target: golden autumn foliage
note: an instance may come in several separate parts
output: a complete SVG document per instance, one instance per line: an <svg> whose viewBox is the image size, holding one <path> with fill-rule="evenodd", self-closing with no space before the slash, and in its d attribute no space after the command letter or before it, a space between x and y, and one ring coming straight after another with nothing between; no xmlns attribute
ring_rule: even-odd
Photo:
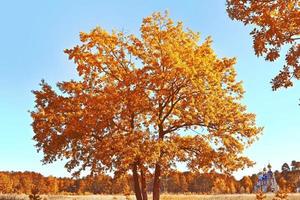
<svg viewBox="0 0 300 200"><path fill-rule="evenodd" d="M76 179L72 178L67 178L45 177L38 173L30 172L0 172L0 193L7 194L13 193L18 194L31 194L33 189L38 187L40 194L124 194L126 195L134 191L132 174L127 174L117 177L112 177L109 175L103 174L99 174L95 176L87 176ZM206 194L225 194L248 193L252 193L258 179L258 175L254 174L249 178L248 176L244 176L241 180L237 180L231 175L209 172L211 173L191 172L192 171L181 172L175 170L161 177L161 183L162 192L177 194L183 193ZM294 170L288 171L275 171L275 177L280 189L279 195L283 191L290 193L295 193L300 185L299 177L300 175L300 170ZM152 182L151 180L146 183L147 192L152 192Z"/></svg>
<svg viewBox="0 0 300 200"><path fill-rule="evenodd" d="M264 56L267 61L274 61L280 57L280 52L282 48L289 48L285 56L285 64L280 72L272 81L273 90L283 87L287 88L293 85L292 79L300 80L300 65L299 61L300 57L300 0L261 0L257 1L251 0L227 0L227 11L231 19L242 21L245 25L250 24L254 25L254 28L251 33L253 40L253 47L257 56Z"/></svg>
<svg viewBox="0 0 300 200"><path fill-rule="evenodd" d="M273 199L274 200L287 200L288 198L287 199L288 195L285 191L278 191Z"/></svg>
<svg viewBox="0 0 300 200"><path fill-rule="evenodd" d="M78 175L83 170L90 170L92 174L111 172L120 175L132 170L135 191L137 200L145 200L145 184L148 178L153 179L153 199L159 200L160 180L163 173L175 168L176 162L185 162L190 169L198 171L220 170L228 173L253 164L249 159L241 155L246 146L250 145L263 130L255 125L255 115L246 111L246 107L240 103L244 92L241 82L236 81L235 58L218 58L211 47L212 40L208 37L200 45L199 34L184 28L181 22L175 23L166 15L156 13L143 19L140 37L117 32L110 33L98 27L89 32L80 34L81 44L65 51L75 63L80 79L56 83L59 89L54 89L44 81L41 82L41 89L34 91L36 107L31 113L33 119L34 139L38 150L44 153L44 163L50 163L58 159L67 158L66 168Z"/></svg>
<svg viewBox="0 0 300 200"><path fill-rule="evenodd" d="M259 191L256 195L256 199L259 200L265 200L266 198L266 196L263 192Z"/></svg>

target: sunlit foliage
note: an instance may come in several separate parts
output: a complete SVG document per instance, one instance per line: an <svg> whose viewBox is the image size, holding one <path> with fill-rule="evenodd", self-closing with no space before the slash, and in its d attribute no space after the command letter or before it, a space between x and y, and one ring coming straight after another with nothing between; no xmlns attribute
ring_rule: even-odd
<svg viewBox="0 0 300 200"><path fill-rule="evenodd" d="M143 20L140 30L140 37L115 31L110 33L98 27L89 32L80 34L81 44L65 51L75 63L80 79L56 83L59 89L54 89L44 81L41 82L41 89L34 91L36 108L31 114L33 120L34 138L38 150L44 153L44 163L50 163L58 159L68 159L66 166L68 170L75 170L75 175L84 170L90 170L92 174L111 172L118 176L132 170L135 191L137 200L146 199L144 194L146 178L153 175L153 199L159 199L161 174L177 167L175 162L184 162L192 170L200 171L219 170L223 172L230 172L253 164L249 159L241 155L245 147L251 144L262 130L255 125L255 115L246 111L246 107L240 103L244 93L241 82L236 81L235 58L218 58L211 47L212 40L208 37L200 45L199 34L189 30L185 30L181 22L175 23L166 15L155 13Z"/></svg>
<svg viewBox="0 0 300 200"><path fill-rule="evenodd" d="M283 87L287 88L293 85L292 78L299 80L300 78L300 65L299 61L300 57L300 1L298 0L227 0L227 11L231 19L242 21L245 25L252 24L254 28L251 33L253 40L253 47L257 56L264 56L267 61L274 61L280 57L280 53L282 49L288 49L288 50L285 56L285 64L280 72L272 81L273 90Z"/></svg>

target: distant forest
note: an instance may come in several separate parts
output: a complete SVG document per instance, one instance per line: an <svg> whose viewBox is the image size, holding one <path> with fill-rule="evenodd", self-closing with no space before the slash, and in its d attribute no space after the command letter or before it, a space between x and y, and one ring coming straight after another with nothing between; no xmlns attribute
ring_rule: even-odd
<svg viewBox="0 0 300 200"><path fill-rule="evenodd" d="M39 173L31 172L0 172L0 193L21 193L30 194L33 188L37 188L41 194L119 194L121 193L128 194L133 192L132 177L129 175L117 178L113 178L107 175L89 176L78 179L67 178L45 177ZM245 176L240 180L236 180L233 176L229 175L214 173L202 173L180 172L171 172L169 175L162 178L161 189L162 192L173 193L194 193L209 194L232 193L253 193L253 187L257 181L258 177L255 173L251 176ZM299 162L293 162L290 167L287 163L283 163L281 172L275 171L275 177L280 188L288 191L289 192L296 192L300 185L300 175ZM152 190L150 181L147 188L149 192Z"/></svg>

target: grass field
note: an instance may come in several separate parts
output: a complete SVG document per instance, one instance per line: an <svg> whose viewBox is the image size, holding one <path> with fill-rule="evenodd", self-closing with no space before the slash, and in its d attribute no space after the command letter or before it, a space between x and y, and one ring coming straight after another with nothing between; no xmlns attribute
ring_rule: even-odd
<svg viewBox="0 0 300 200"><path fill-rule="evenodd" d="M248 194L216 195L183 195L185 194L175 195L174 195L165 194L161 195L161 200L255 200L255 194ZM80 195L76 196L74 195L70 196L66 195L42 195L42 200L135 200L134 196L131 196L127 198L121 195ZM29 198L25 195L0 195L0 200L28 200ZM300 200L300 194L289 194L288 199L291 200ZM267 200L271 200L274 196L274 194L267 194ZM151 200L151 196L149 196L149 200Z"/></svg>

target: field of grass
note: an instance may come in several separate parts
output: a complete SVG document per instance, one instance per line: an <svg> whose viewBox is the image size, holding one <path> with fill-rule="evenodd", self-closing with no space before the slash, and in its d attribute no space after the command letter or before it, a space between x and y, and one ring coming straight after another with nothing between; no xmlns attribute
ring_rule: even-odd
<svg viewBox="0 0 300 200"><path fill-rule="evenodd" d="M163 194L162 196L161 194L161 200L255 200L255 194L247 194L217 195L186 195L182 194L176 195L167 194ZM134 196L131 196L127 198L125 196L119 195L74 195L70 196L66 195L42 195L42 200L135 200ZM29 200L28 196L26 195L0 195L0 200ZM289 194L288 199L291 200L300 200L300 194ZM267 200L271 200L274 196L274 194L267 194ZM151 196L149 196L149 200L151 200Z"/></svg>

